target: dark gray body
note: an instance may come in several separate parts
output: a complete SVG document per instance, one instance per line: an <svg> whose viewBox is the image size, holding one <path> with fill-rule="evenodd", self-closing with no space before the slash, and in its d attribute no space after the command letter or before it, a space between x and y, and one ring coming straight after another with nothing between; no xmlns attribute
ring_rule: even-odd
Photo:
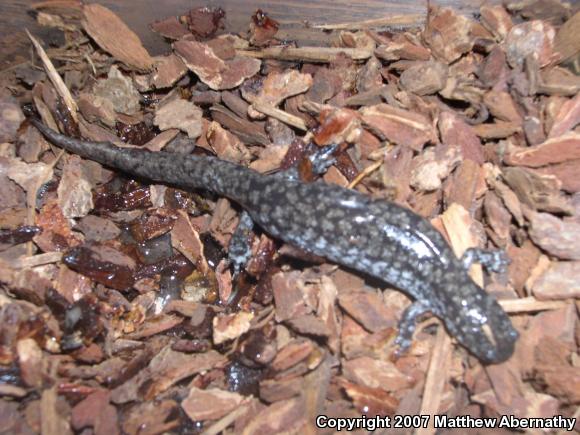
<svg viewBox="0 0 580 435"><path fill-rule="evenodd" d="M141 150L119 148L109 143L83 142L58 134L33 119L34 124L53 143L82 156L120 170L156 181L178 185L184 188L202 188L229 198L242 206L262 229L273 236L304 250L393 284L414 298L415 302L404 318L399 343L404 347L408 346L416 316L428 310L444 321L449 332L475 356L487 363L501 362L511 356L517 335L508 317L496 301L471 280L461 262L453 253L441 235L424 219L409 210L389 202L374 200L358 192L321 182L305 183L280 174L266 176L246 168L211 157L184 156L161 152L153 153Z"/></svg>

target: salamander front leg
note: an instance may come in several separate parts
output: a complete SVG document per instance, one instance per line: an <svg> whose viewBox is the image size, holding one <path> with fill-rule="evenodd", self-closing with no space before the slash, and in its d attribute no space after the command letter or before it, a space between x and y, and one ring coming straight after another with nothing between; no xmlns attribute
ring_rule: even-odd
<svg viewBox="0 0 580 435"><path fill-rule="evenodd" d="M312 164L312 170L314 174L319 175L323 175L327 171L329 167L336 163L336 158L335 160L334 154L338 148L338 144L333 144L331 145L325 146L319 149L309 157Z"/></svg>
<svg viewBox="0 0 580 435"><path fill-rule="evenodd" d="M418 318L430 311L430 308L425 304L419 301L415 301L405 310L399 323L399 333L394 343L399 347L396 353L399 356L407 350L411 345Z"/></svg>
<svg viewBox="0 0 580 435"><path fill-rule="evenodd" d="M228 256L230 264L233 268L233 277L237 276L241 269L242 271L251 257L251 249L249 241L254 224L252 219L246 211L242 211L240 215L240 219L229 244L229 249Z"/></svg>
<svg viewBox="0 0 580 435"><path fill-rule="evenodd" d="M327 171L329 167L336 163L336 160L333 155L338 147L337 143L319 148L318 148L308 157L311 163L312 169L312 173L315 175L322 175ZM298 165L298 161L296 164L283 172L279 173L285 178L295 180L300 180L300 175ZM316 147L312 144L309 144L309 148Z"/></svg>
<svg viewBox="0 0 580 435"><path fill-rule="evenodd" d="M469 270L472 264L476 262L481 264L489 271L497 273L505 273L509 264L509 260L505 254L505 252L500 250L486 250L479 248L469 248L464 253L461 259L465 270Z"/></svg>

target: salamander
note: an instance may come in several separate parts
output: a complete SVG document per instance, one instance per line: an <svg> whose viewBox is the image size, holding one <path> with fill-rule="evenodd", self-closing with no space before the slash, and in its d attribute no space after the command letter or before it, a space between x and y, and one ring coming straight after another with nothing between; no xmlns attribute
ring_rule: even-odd
<svg viewBox="0 0 580 435"><path fill-rule="evenodd" d="M117 147L109 142L87 142L59 134L35 119L30 120L51 143L78 155L139 177L188 189L204 189L237 202L266 233L305 251L394 285L414 299L401 318L397 343L402 350L410 346L417 318L428 311L441 319L450 334L470 352L484 363L498 363L510 358L518 335L507 315L495 299L474 283L467 273L469 263L476 260L491 268L494 262L486 251L471 250L461 259L457 258L443 237L428 221L404 207L382 200L377 200L356 191L318 181L307 183L283 173L264 175L245 167L210 156L180 156L170 153Z"/></svg>

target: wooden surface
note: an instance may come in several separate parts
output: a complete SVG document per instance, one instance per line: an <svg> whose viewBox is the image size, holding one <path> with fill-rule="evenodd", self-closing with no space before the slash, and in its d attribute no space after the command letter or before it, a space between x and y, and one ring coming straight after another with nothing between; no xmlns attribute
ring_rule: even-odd
<svg viewBox="0 0 580 435"><path fill-rule="evenodd" d="M169 47L164 40L149 30L148 26L150 22L173 15L180 15L192 8L206 5L223 7L226 11L226 30L233 32L245 32L248 27L251 14L259 7L282 24L279 34L281 38L295 39L302 43L321 43L329 37L320 30L308 29L305 23L316 24L339 23L379 18L391 14L426 14L426 0L358 0L272 0L268 1L250 0L223 0L219 1L203 0L98 0L97 2L110 8L122 18L141 38L145 46L153 55L165 52ZM25 27L46 42L59 44L59 31L39 27L32 16L29 6L36 2L29 0L0 0L0 69L28 59L30 51L30 44L23 31ZM435 4L452 7L464 14L476 12L482 0L436 0Z"/></svg>

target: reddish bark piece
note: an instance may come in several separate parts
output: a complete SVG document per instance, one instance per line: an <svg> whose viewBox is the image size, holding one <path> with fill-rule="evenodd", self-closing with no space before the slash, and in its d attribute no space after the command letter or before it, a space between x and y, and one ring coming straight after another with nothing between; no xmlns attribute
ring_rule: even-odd
<svg viewBox="0 0 580 435"><path fill-rule="evenodd" d="M13 141L15 140L18 129L25 118L19 105L15 99L11 97L2 96L0 99L0 143L4 142Z"/></svg>
<svg viewBox="0 0 580 435"><path fill-rule="evenodd" d="M105 359L105 355L103 351L100 346L95 343L92 343L87 346L85 346L78 350L73 353L75 360L85 363L90 364L96 364L101 362Z"/></svg>
<svg viewBox="0 0 580 435"><path fill-rule="evenodd" d="M190 31L199 38L203 39L213 37L217 31L224 28L223 21L226 15L224 10L220 7L213 7L206 6L192 9L191 9L186 17Z"/></svg>
<svg viewBox="0 0 580 435"><path fill-rule="evenodd" d="M194 387L189 390L189 395L181 402L181 407L192 421L196 421L215 420L221 418L240 406L245 400L244 396L237 393L222 390L215 388L204 390Z"/></svg>
<svg viewBox="0 0 580 435"><path fill-rule="evenodd" d="M379 388L386 391L397 391L408 388L413 385L413 379L407 375L398 370L396 366L392 363L387 361L382 361L367 357L361 357L343 362L343 375L348 379L358 384L371 388Z"/></svg>
<svg viewBox="0 0 580 435"><path fill-rule="evenodd" d="M181 422L177 415L180 406L173 400L166 399L161 401L148 402L137 404L129 408L123 415L122 427L123 431L129 435L155 435L170 431L180 426Z"/></svg>
<svg viewBox="0 0 580 435"><path fill-rule="evenodd" d="M117 420L117 409L109 403L110 392L105 390L97 390L75 406L72 411L71 420L72 427L76 430L80 430L88 427L92 427L95 434L104 435L115 435L120 433Z"/></svg>
<svg viewBox="0 0 580 435"><path fill-rule="evenodd" d="M300 395L304 390L304 378L300 376L291 376L278 379L268 379L260 381L260 398L266 402L271 403L289 399Z"/></svg>
<svg viewBox="0 0 580 435"><path fill-rule="evenodd" d="M130 224L130 228L131 234L136 241L141 242L155 238L167 233L173 228L174 224L178 217L174 210L163 208L149 209L137 219Z"/></svg>
<svg viewBox="0 0 580 435"><path fill-rule="evenodd" d="M562 259L576 260L580 260L580 244L577 243L580 238L580 223L562 220L548 213L532 213L530 220L531 227L530 232L530 236L535 243L550 254Z"/></svg>
<svg viewBox="0 0 580 435"><path fill-rule="evenodd" d="M203 244L200 238L199 232L192 224L187 214L180 212L171 231L172 238L175 248L179 250L187 259L197 266L200 273L205 274L209 271L209 267L203 251Z"/></svg>
<svg viewBox="0 0 580 435"><path fill-rule="evenodd" d="M34 241L40 248L46 252L58 251L62 251L80 244L80 239L72 232L69 221L63 216L62 211L56 202L49 202L41 209L40 213L37 217L36 225L42 228L42 233L34 237Z"/></svg>
<svg viewBox="0 0 580 435"><path fill-rule="evenodd" d="M396 202L401 203L406 203L411 192L410 184L411 174L413 167L413 150L405 146L399 145L386 152L385 159L385 167L390 169L385 174L386 186L394 192Z"/></svg>
<svg viewBox="0 0 580 435"><path fill-rule="evenodd" d="M21 298L36 304L40 305L45 302L47 293L52 286L51 280L48 279L42 276L37 272L29 268L15 271L8 282L11 288L11 291Z"/></svg>
<svg viewBox="0 0 580 435"><path fill-rule="evenodd" d="M576 261L568 262L553 262L545 272L534 281L532 289L534 294L537 298L542 300L549 299L559 299L580 298L580 262Z"/></svg>
<svg viewBox="0 0 580 435"><path fill-rule="evenodd" d="M269 145L270 141L264 129L264 124L248 120L246 114L242 117L229 110L225 107L220 105L214 105L211 109L212 116L215 121L220 123L223 127L228 129L248 145L258 145L262 146ZM247 107L245 107L245 111L247 111Z"/></svg>
<svg viewBox="0 0 580 435"><path fill-rule="evenodd" d="M59 272L58 277L54 286L57 291L71 304L79 300L84 296L92 291L92 284L90 279L74 271L63 265L61 265Z"/></svg>
<svg viewBox="0 0 580 435"><path fill-rule="evenodd" d="M553 50L555 34L555 29L545 21L535 20L513 26L507 36L505 42L505 48L508 61L512 67L516 68L522 66L526 58L531 55L537 60L540 67L544 67L554 59L554 54Z"/></svg>
<svg viewBox="0 0 580 435"><path fill-rule="evenodd" d="M307 358L315 351L316 347L311 341L303 339L292 341L281 349L280 350L271 364L272 369L278 372L284 371L294 366L303 361Z"/></svg>
<svg viewBox="0 0 580 435"><path fill-rule="evenodd" d="M98 241L96 242L114 239L116 237L120 234L120 229L110 220L93 215L88 215L80 220L75 228L83 233L87 240Z"/></svg>
<svg viewBox="0 0 580 435"><path fill-rule="evenodd" d="M181 324L183 321L182 317L176 315L160 314L162 315L148 317L137 329L136 331L126 336L127 339L139 340L145 338L170 330Z"/></svg>
<svg viewBox="0 0 580 435"><path fill-rule="evenodd" d="M569 304L562 308L546 312L543 312L533 317L528 325L527 330L530 333L523 337L522 344L526 346L530 352L529 359L527 354L524 354L521 361L525 363L533 363L533 356L539 343L546 338L554 339L565 345L569 348L575 343L575 330L577 319L577 314L573 305Z"/></svg>
<svg viewBox="0 0 580 435"><path fill-rule="evenodd" d="M218 315L213 318L213 340L216 345L239 337L250 329L251 321L254 317L253 313L245 312L238 312L238 313L226 315Z"/></svg>
<svg viewBox="0 0 580 435"><path fill-rule="evenodd" d="M59 200L59 205L65 218L76 218L86 216L93 207L92 184L84 172L81 163L80 157L76 156L70 156L66 161L60 183L57 191Z"/></svg>
<svg viewBox="0 0 580 435"><path fill-rule="evenodd" d="M505 181L514 191L522 203L535 209L555 213L571 213L572 210L568 200L560 191L560 182L553 176L539 174L529 169L520 167L507 167L503 172Z"/></svg>
<svg viewBox="0 0 580 435"><path fill-rule="evenodd" d="M514 134L522 131L522 127L516 123L512 122L496 121L492 123L479 124L472 127L472 131L478 136L483 139L502 139L510 137ZM524 120L524 130L526 127L526 120Z"/></svg>
<svg viewBox="0 0 580 435"><path fill-rule="evenodd" d="M202 110L192 103L181 99L175 99L157 109L155 116L154 122L161 130L165 130L173 128L177 128L186 133L190 139L194 139L198 137L202 134Z"/></svg>
<svg viewBox="0 0 580 435"><path fill-rule="evenodd" d="M356 82L356 88L359 93L378 91L383 87L383 78L381 74L382 63L376 57L371 57L359 72Z"/></svg>
<svg viewBox="0 0 580 435"><path fill-rule="evenodd" d="M521 125L523 121L523 118L514 100L508 92L492 90L485 94L483 101L486 105L493 116L500 120L508 122L512 122L517 125Z"/></svg>
<svg viewBox="0 0 580 435"><path fill-rule="evenodd" d="M580 92L575 97L564 103L554 120L548 137L553 138L561 136L571 130L580 123Z"/></svg>
<svg viewBox="0 0 580 435"><path fill-rule="evenodd" d="M102 49L108 52L114 57L129 67L139 70L149 71L153 65L153 60L143 46L137 35L131 30L127 26L117 15L107 8L98 4L94 3L83 6L83 18L82 23L85 30L97 43Z"/></svg>
<svg viewBox="0 0 580 435"><path fill-rule="evenodd" d="M349 185L349 181L335 166L331 166L323 176L323 180L327 183L331 184L335 184L345 188Z"/></svg>
<svg viewBox="0 0 580 435"><path fill-rule="evenodd" d="M540 257L540 251L529 239L520 247L511 245L506 249L511 262L508 268L508 272L510 281L518 293L519 294L523 294L524 290L524 285L529 276L530 272Z"/></svg>
<svg viewBox="0 0 580 435"><path fill-rule="evenodd" d="M275 334L275 330L268 327L260 329L255 328L248 333L247 338L242 341L239 348L240 353L245 357L256 363L263 365L269 364L275 357L278 351Z"/></svg>
<svg viewBox="0 0 580 435"><path fill-rule="evenodd" d="M546 394L537 393L532 390L525 390L521 393L517 390L517 397L510 397L509 401L499 399L497 391L503 392L508 389L513 387L506 384L501 384L498 382L496 387L494 383L494 389L478 394L472 398L474 402L482 404L487 408L487 412L493 413L499 415L512 415L518 418L543 418L548 419L553 417L557 413L558 405L558 401L554 398ZM503 389L500 385L504 385ZM511 376L518 376L516 374Z"/></svg>
<svg viewBox="0 0 580 435"><path fill-rule="evenodd" d="M405 35L398 33L389 38L382 35L371 33L380 45L376 49L374 53L377 57L386 61L411 60L425 61L430 59L431 54L428 48L418 45Z"/></svg>
<svg viewBox="0 0 580 435"><path fill-rule="evenodd" d="M467 210L472 210L477 200L482 192L481 186L485 184L482 173L481 166L472 160L463 160L451 176L444 190L445 199L447 204L456 203L462 206Z"/></svg>
<svg viewBox="0 0 580 435"><path fill-rule="evenodd" d="M415 150L421 150L424 144L430 141L435 141L435 135L430 121L423 115L413 112L396 108L386 104L379 104L374 106L365 107L361 109L362 117L363 122L376 134L382 139L391 141L395 143L410 147Z"/></svg>
<svg viewBox="0 0 580 435"><path fill-rule="evenodd" d="M139 372L129 380L112 391L112 402L117 403L126 403L141 398L145 400L151 400L181 380L201 372L222 366L226 363L227 358L213 350L202 354L195 354L191 355L174 351L168 345L155 355L147 367Z"/></svg>
<svg viewBox="0 0 580 435"><path fill-rule="evenodd" d="M386 306L381 296L374 292L359 291L345 293L341 292L338 297L339 304L344 310L368 330L374 332L390 327L396 326L397 322L394 311Z"/></svg>
<svg viewBox="0 0 580 435"><path fill-rule="evenodd" d="M571 404L580 402L580 374L577 369L569 363L571 351L569 344L552 337L544 336L539 339L534 354L534 365L533 369L534 377L534 381L543 387L549 394L558 398L562 403Z"/></svg>
<svg viewBox="0 0 580 435"><path fill-rule="evenodd" d="M161 35L166 38L176 40L190 33L185 25L181 23L178 17L174 16L157 21L150 24L151 29L155 32Z"/></svg>
<svg viewBox="0 0 580 435"><path fill-rule="evenodd" d="M489 54L479 68L478 76L489 89L501 80L504 80L509 71L505 53L501 47L497 45Z"/></svg>
<svg viewBox="0 0 580 435"><path fill-rule="evenodd" d="M279 433L283 431L290 433L298 433L303 432L305 428L309 423L306 413L304 399L298 398L292 400L277 402L265 408L261 411L254 415L247 425L244 430L244 434L271 433Z"/></svg>
<svg viewBox="0 0 580 435"><path fill-rule="evenodd" d="M580 133L570 132L558 137L550 139L539 145L527 148L513 148L509 150L505 157L505 163L512 165L538 167L544 166L555 163L560 163L580 159Z"/></svg>
<svg viewBox="0 0 580 435"><path fill-rule="evenodd" d="M22 380L26 386L34 388L40 388L42 385L45 367L46 363L43 359L43 354L41 349L33 338L27 338L26 339L20 340L16 343L16 350L18 358L18 364Z"/></svg>
<svg viewBox="0 0 580 435"><path fill-rule="evenodd" d="M25 190L30 196L27 201L35 194L37 189L45 183L51 180L53 176L53 170L51 166L43 163L23 163L20 159L12 158L0 158L0 169L4 175L15 182Z"/></svg>
<svg viewBox="0 0 580 435"><path fill-rule="evenodd" d="M320 124L314 133L314 140L317 145L321 145L339 144L343 142L351 143L355 142L360 138L362 131L360 119L360 115L355 111L348 109L337 109L333 110L323 110L319 116Z"/></svg>
<svg viewBox="0 0 580 435"><path fill-rule="evenodd" d="M26 198L25 191L20 186L5 175L0 175L0 223L2 223L5 228L12 228L20 225L26 220L20 219L20 215L25 216L26 212L25 203L26 205ZM2 164L0 159L0 167Z"/></svg>
<svg viewBox="0 0 580 435"><path fill-rule="evenodd" d="M403 89L421 96L434 94L444 88L448 77L448 68L446 64L434 61L428 61L426 62L417 62L401 74L400 81L400 85Z"/></svg>
<svg viewBox="0 0 580 435"><path fill-rule="evenodd" d="M484 209L486 217L486 220L490 227L497 237L498 244L503 247L509 239L511 226L510 227L512 216L496 194L492 191L488 191L485 196L484 201Z"/></svg>
<svg viewBox="0 0 580 435"><path fill-rule="evenodd" d="M108 71L107 78L98 80L93 90L94 95L100 99L95 101L105 106L110 106L115 112L132 116L137 116L140 109L140 100L141 96L137 90L131 77L124 74L114 65ZM129 118L128 124L138 124L133 118ZM119 115L113 114L116 120Z"/></svg>
<svg viewBox="0 0 580 435"><path fill-rule="evenodd" d="M208 142L218 157L224 160L236 163L244 163L250 160L251 155L249 150L241 140L232 133L226 130L218 123L214 121L209 125L206 135Z"/></svg>
<svg viewBox="0 0 580 435"><path fill-rule="evenodd" d="M236 50L233 44L229 40L222 38L215 38L205 42L213 51L216 56L225 61L233 59L236 55Z"/></svg>
<svg viewBox="0 0 580 435"><path fill-rule="evenodd" d="M286 70L282 72L271 72L264 78L257 78L253 80L249 80L241 86L241 93L245 100L254 104L261 104L276 107L283 101L292 96L304 93L312 86L313 80L311 74L304 74L294 70ZM250 106L247 113L253 118L260 118L264 116Z"/></svg>
<svg viewBox="0 0 580 435"><path fill-rule="evenodd" d="M442 142L452 147L461 149L463 158L471 160L481 165L484 163L483 147L473 128L457 116L451 112L446 111L440 114L438 126L441 136Z"/></svg>
<svg viewBox="0 0 580 435"><path fill-rule="evenodd" d="M100 122L108 126L113 127L116 125L117 117L112 102L98 95L83 93L79 97L77 103L82 114L89 122Z"/></svg>
<svg viewBox="0 0 580 435"><path fill-rule="evenodd" d="M266 45L272 41L277 32L280 24L275 20L271 18L259 8L252 16L252 21L250 25L250 35L249 42L255 46L262 46Z"/></svg>
<svg viewBox="0 0 580 435"><path fill-rule="evenodd" d="M413 160L413 168L411 172L410 185L420 191L425 192L433 191L439 188L443 180L447 178L451 172L457 165L461 161L460 150L444 145L434 148L429 148L425 150Z"/></svg>
<svg viewBox="0 0 580 435"><path fill-rule="evenodd" d="M288 146L296 139L296 135L293 129L284 123L274 118L269 117L266 122L265 128L271 140L273 145L280 147L284 146Z"/></svg>
<svg viewBox="0 0 580 435"><path fill-rule="evenodd" d="M551 165L536 169L536 171L541 174L554 176L558 180L562 190L572 193L580 192L580 177L578 177L578 169L580 166L580 159L577 159L558 164Z"/></svg>
<svg viewBox="0 0 580 435"><path fill-rule="evenodd" d="M266 235L262 235L257 242L254 242L252 248L252 257L246 267L246 271L253 276L259 277L263 274L268 272L272 264L273 258L276 252L277 248L275 240L271 239Z"/></svg>
<svg viewBox="0 0 580 435"><path fill-rule="evenodd" d="M245 79L254 75L260 70L261 62L257 59L249 58L237 56L230 60L225 61L219 58L208 45L199 42L187 40L180 40L173 44L174 51L179 55L190 70L197 74L200 79L211 88L215 90L219 90L230 89L240 85Z"/></svg>
<svg viewBox="0 0 580 435"><path fill-rule="evenodd" d="M25 409L26 413L20 409L20 402L9 400L2 400L0 403L0 432L27 435L39 434L39 421L40 419L39 400L30 401ZM5 396L11 396L10 392L23 391L24 393L21 397L26 396L26 390L12 385L4 384L1 388ZM28 412L29 407L34 411ZM30 415L34 416L31 419Z"/></svg>
<svg viewBox="0 0 580 435"><path fill-rule="evenodd" d="M399 404L399 400L397 398L380 388L371 388L359 385L343 380L340 384L347 394L353 401L354 406L359 410L370 416L375 415L385 416L395 414Z"/></svg>
<svg viewBox="0 0 580 435"><path fill-rule="evenodd" d="M482 25L493 34L497 40L501 41L505 39L513 24L510 16L506 10L502 5L495 5L483 4L480 9L481 19Z"/></svg>
<svg viewBox="0 0 580 435"><path fill-rule="evenodd" d="M471 34L472 22L464 16L460 15L450 8L431 7L428 14L428 19L424 30L422 34L424 40L431 50L434 55L449 64L457 59L463 54L471 50L473 43L473 39Z"/></svg>
<svg viewBox="0 0 580 435"><path fill-rule="evenodd" d="M306 315L294 317L288 320L287 323L293 330L301 334L305 335L309 335L323 337L328 337L330 334L330 330L321 319L311 314L306 314Z"/></svg>
<svg viewBox="0 0 580 435"><path fill-rule="evenodd" d="M67 435L72 434L69 422L69 415L65 415L66 411L70 411L60 403L56 386L43 391L40 400L40 433L48 435Z"/></svg>
<svg viewBox="0 0 580 435"><path fill-rule="evenodd" d="M308 313L308 309L304 302L303 294L297 283L301 276L299 272L295 271L290 273L277 273L272 278L272 284L274 295L274 299L276 307L276 320L280 322L286 320Z"/></svg>
<svg viewBox="0 0 580 435"><path fill-rule="evenodd" d="M542 87L547 90L550 94L555 96L559 95L564 96L570 96L574 97L580 89L580 77L576 75L571 71L565 68L559 67L547 67L540 70L540 77L542 81Z"/></svg>
<svg viewBox="0 0 580 435"><path fill-rule="evenodd" d="M155 71L151 74L150 81L153 86L158 89L170 87L173 85L185 75L188 70L187 67L181 59L176 54L169 54L171 55L155 58Z"/></svg>
<svg viewBox="0 0 580 435"><path fill-rule="evenodd" d="M63 258L63 262L72 269L108 287L126 291L130 289L134 284L136 264L135 260L129 256L116 249L106 245L100 244L93 244L75 247L67 252Z"/></svg>

